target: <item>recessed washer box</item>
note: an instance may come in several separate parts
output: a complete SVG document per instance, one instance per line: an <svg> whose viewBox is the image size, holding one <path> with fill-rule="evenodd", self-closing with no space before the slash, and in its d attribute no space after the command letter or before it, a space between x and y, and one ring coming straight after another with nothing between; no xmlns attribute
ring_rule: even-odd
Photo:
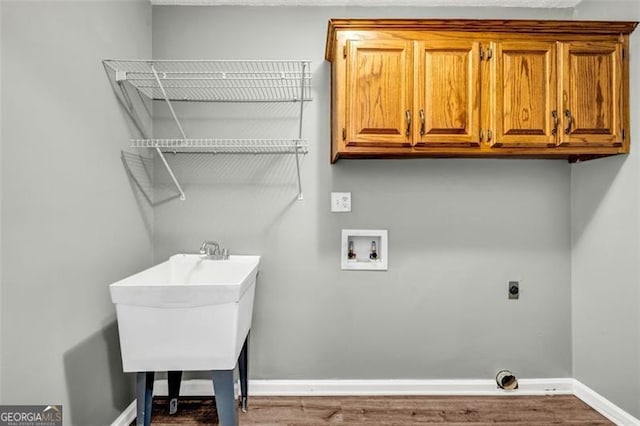
<svg viewBox="0 0 640 426"><path fill-rule="evenodd" d="M388 270L388 237L387 230L346 229L343 228L341 242L341 268L344 270Z"/></svg>

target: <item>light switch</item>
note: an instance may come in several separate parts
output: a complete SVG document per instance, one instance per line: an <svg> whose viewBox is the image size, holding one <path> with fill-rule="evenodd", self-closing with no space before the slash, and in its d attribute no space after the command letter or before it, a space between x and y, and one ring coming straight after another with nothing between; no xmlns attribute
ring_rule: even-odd
<svg viewBox="0 0 640 426"><path fill-rule="evenodd" d="M351 192L331 192L331 212L351 212Z"/></svg>

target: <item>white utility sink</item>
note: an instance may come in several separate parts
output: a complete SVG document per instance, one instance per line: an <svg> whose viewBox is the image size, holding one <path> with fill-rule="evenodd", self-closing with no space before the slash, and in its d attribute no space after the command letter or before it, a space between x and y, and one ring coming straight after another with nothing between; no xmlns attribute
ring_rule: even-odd
<svg viewBox="0 0 640 426"><path fill-rule="evenodd" d="M229 260L212 260L200 255L188 254L177 254L162 263L110 285L111 298L116 307L124 372L190 370L229 370L234 368L251 325L256 278L260 260L259 256L229 256Z"/></svg>

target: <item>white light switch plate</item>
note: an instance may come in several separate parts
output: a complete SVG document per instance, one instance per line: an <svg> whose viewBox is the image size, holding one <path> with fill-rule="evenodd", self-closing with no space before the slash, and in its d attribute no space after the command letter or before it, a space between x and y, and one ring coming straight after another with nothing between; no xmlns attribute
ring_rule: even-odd
<svg viewBox="0 0 640 426"><path fill-rule="evenodd" d="M351 192L331 192L331 212L351 212Z"/></svg>

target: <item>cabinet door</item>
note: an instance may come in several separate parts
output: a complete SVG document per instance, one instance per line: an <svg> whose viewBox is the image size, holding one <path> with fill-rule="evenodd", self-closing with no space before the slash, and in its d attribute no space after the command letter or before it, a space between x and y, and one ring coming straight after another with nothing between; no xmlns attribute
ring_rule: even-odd
<svg viewBox="0 0 640 426"><path fill-rule="evenodd" d="M414 140L417 147L475 146L479 146L480 118L480 76L479 43L473 40L465 41L448 40L442 41L418 41L415 55L417 66L416 91Z"/></svg>
<svg viewBox="0 0 640 426"><path fill-rule="evenodd" d="M514 41L493 43L492 84L492 97L493 135L488 135L491 147L545 147L551 145L556 145L559 116L556 106L556 89L557 85L556 72L556 47L554 42Z"/></svg>
<svg viewBox="0 0 640 426"><path fill-rule="evenodd" d="M563 127L560 131L560 141L562 145L579 147L616 146L622 145L622 48L622 44L615 42L569 42L560 44L561 53L560 70L560 101Z"/></svg>
<svg viewBox="0 0 640 426"><path fill-rule="evenodd" d="M413 74L412 42L397 40L357 40L347 41L346 94L346 146L387 147L410 146L411 109L412 103L411 89Z"/></svg>

